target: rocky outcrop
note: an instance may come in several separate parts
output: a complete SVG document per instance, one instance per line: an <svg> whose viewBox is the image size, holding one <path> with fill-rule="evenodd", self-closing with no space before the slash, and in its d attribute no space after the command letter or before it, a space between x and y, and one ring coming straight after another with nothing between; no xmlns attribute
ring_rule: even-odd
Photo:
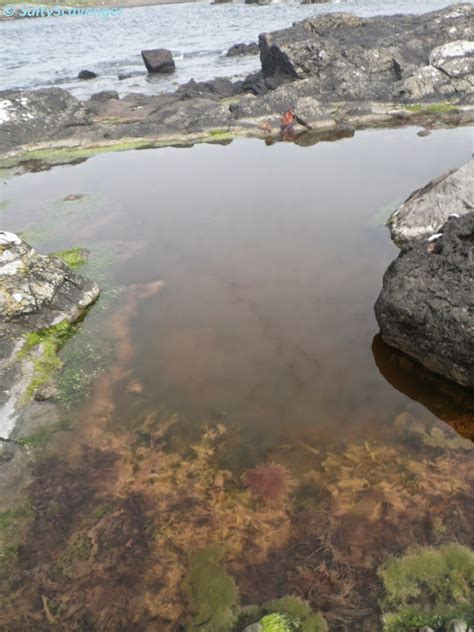
<svg viewBox="0 0 474 632"><path fill-rule="evenodd" d="M14 146L47 139L52 141L57 137L67 137L76 127L87 124L86 112L82 103L66 91L58 88L49 88L32 91L22 91L14 90L0 91L0 150L6 151Z"/></svg>
<svg viewBox="0 0 474 632"><path fill-rule="evenodd" d="M437 124L464 125L474 121L473 91L474 81L471 71L474 5L457 5L440 11L420 16L403 15L365 19L349 14L325 14L296 24L290 28L260 36L260 48L262 69L239 81L221 78L203 82L189 81L174 92L148 96L134 93L118 99L113 91L102 92L83 103L58 88L30 92L12 91L0 93L0 154L10 152L2 167L29 161L21 156L21 146L44 141L69 148L72 144L89 147L132 138L186 142L194 135L224 130L231 134L278 136L282 115L290 106L318 132L327 133L342 129L414 122L432 126ZM170 52L160 50L143 52L151 70L174 66ZM430 88L417 85L433 75L436 79Z"/></svg>
<svg viewBox="0 0 474 632"><path fill-rule="evenodd" d="M314 97L326 99L353 99L400 100L404 101L452 97L466 98L474 93L473 54L473 33L474 5L464 4L424 15L407 15L387 16L364 19L351 14L338 13L324 14L298 23L287 29L260 35L259 41L263 76L285 75L292 79L310 79Z"/></svg>
<svg viewBox="0 0 474 632"><path fill-rule="evenodd" d="M393 240L399 245L406 243L412 239L417 239L430 236L438 232L451 215L462 215L474 210L474 159L471 159L468 163L459 169L444 174L436 178L422 188L412 193L406 201L393 213L388 222Z"/></svg>
<svg viewBox="0 0 474 632"><path fill-rule="evenodd" d="M76 321L99 295L99 286L73 271L60 259L53 256L41 255L14 234L0 231L0 382L2 386L0 393L0 437L6 438L13 427L18 408L27 390L28 382L31 377L31 366L27 366L21 352L27 334L54 326L64 322L70 323Z"/></svg>
<svg viewBox="0 0 474 632"><path fill-rule="evenodd" d="M474 388L474 293L473 282L474 260L474 213L470 212L462 217L449 219L439 233L427 239L410 241L402 250L399 256L388 268L383 278L383 287L375 306L375 312L382 336L386 343L401 350L421 362L425 367L466 387Z"/></svg>
<svg viewBox="0 0 474 632"><path fill-rule="evenodd" d="M175 63L171 51L161 48L141 51L142 57L148 72L151 73L167 74L175 72Z"/></svg>

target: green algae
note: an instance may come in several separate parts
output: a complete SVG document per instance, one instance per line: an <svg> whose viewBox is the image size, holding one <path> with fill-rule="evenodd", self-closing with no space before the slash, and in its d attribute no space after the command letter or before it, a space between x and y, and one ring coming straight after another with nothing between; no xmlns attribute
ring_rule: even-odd
<svg viewBox="0 0 474 632"><path fill-rule="evenodd" d="M378 572L383 581L386 593L382 606L384 613L383 620L385 632L404 632L416 627L427 625L438 631L450 621L457 618L463 619L470 625L474 624L474 605L472 598L474 591L474 551L464 546L455 543L436 547L418 547L401 557L389 560Z"/></svg>
<svg viewBox="0 0 474 632"><path fill-rule="evenodd" d="M295 629L285 615L276 613L264 616L260 621L260 624L262 627L263 632L293 632Z"/></svg>
<svg viewBox="0 0 474 632"><path fill-rule="evenodd" d="M44 426L29 435L18 438L18 443L24 447L31 448L42 448L48 444L51 439L56 433L69 430L71 427L69 423L65 418L55 423Z"/></svg>
<svg viewBox="0 0 474 632"><path fill-rule="evenodd" d="M416 114L438 114L450 113L458 108L453 104L448 102L440 102L442 103L426 104L421 104L419 103L406 105L405 108L410 112Z"/></svg>
<svg viewBox="0 0 474 632"><path fill-rule="evenodd" d="M32 511L30 506L26 504L1 512L0 513L0 579L7 578L10 572L16 564L17 559L18 547L20 543L23 526L28 522L32 515Z"/></svg>
<svg viewBox="0 0 474 632"><path fill-rule="evenodd" d="M73 247L66 250L58 251L51 254L60 259L66 263L72 270L76 270L83 266L87 261L88 257L87 256L88 250L82 247Z"/></svg>
<svg viewBox="0 0 474 632"><path fill-rule="evenodd" d="M182 591L189 605L189 610L191 617L186 627L187 632L194 632L198 630L205 632L231 632L235 621L235 609L237 598L237 589L234 580L227 572L221 563L223 553L218 549L208 548L195 552L191 557L187 575L182 585Z"/></svg>
<svg viewBox="0 0 474 632"><path fill-rule="evenodd" d="M324 617L319 613L313 612L309 604L301 598L292 595L288 595L281 598L272 600L264 604L264 610L284 616L288 622L290 632L327 632L328 628Z"/></svg>

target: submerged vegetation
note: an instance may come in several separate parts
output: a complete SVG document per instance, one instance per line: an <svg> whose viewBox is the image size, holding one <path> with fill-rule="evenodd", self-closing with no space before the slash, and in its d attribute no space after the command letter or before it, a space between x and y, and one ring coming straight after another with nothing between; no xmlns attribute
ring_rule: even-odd
<svg viewBox="0 0 474 632"><path fill-rule="evenodd" d="M402 632L426 625L436 630L442 630L453 620L462 619L470 626L474 625L474 551L458 544L450 544L435 548L427 547L415 549L400 557L391 560L379 570L385 586L386 594L383 605L385 611L384 620L386 632Z"/></svg>
<svg viewBox="0 0 474 632"><path fill-rule="evenodd" d="M88 259L87 255L88 253L87 249L80 247L74 247L69 249L60 251L53 253L53 255L62 260L68 265L71 269L76 270L86 264Z"/></svg>

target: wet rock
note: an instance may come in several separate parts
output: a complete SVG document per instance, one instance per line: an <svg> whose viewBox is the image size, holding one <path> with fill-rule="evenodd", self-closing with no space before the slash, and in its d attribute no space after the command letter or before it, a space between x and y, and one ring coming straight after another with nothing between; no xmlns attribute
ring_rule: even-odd
<svg viewBox="0 0 474 632"><path fill-rule="evenodd" d="M78 74L78 79L83 80L88 80L93 79L97 77L97 74L89 70L81 70Z"/></svg>
<svg viewBox="0 0 474 632"><path fill-rule="evenodd" d="M167 74L175 72L175 63L171 51L161 48L157 49L145 50L141 52L143 60L148 72L151 73Z"/></svg>
<svg viewBox="0 0 474 632"><path fill-rule="evenodd" d="M213 96L221 98L231 97L239 92L242 84L238 82L234 83L226 78L217 78L213 80L205 82L197 82L193 79L184 84L181 85L176 92L183 99L187 99Z"/></svg>
<svg viewBox="0 0 474 632"><path fill-rule="evenodd" d="M243 631L244 632L263 632L264 629L262 624L258 622L256 623L254 623L246 627Z"/></svg>
<svg viewBox="0 0 474 632"><path fill-rule="evenodd" d="M99 293L98 286L81 275L73 271L61 260L53 256L41 255L14 234L0 231L0 336L15 334L46 328L65 320L69 322L75 321L97 297Z"/></svg>
<svg viewBox="0 0 474 632"><path fill-rule="evenodd" d="M437 233L451 215L463 215L474 210L474 159L471 159L467 164L457 170L446 173L436 178L420 189L414 192L392 215L388 221L392 238L399 245L403 244L412 239L419 239Z"/></svg>
<svg viewBox="0 0 474 632"><path fill-rule="evenodd" d="M299 22L289 28L259 36L263 76L285 75L292 80L312 77L315 94L318 98L369 99L388 101L396 99L415 100L453 96L467 101L474 91L474 80L472 64L472 25L474 9L473 5L461 5L423 15L404 15L377 17L365 19L346 13L325 14Z"/></svg>
<svg viewBox="0 0 474 632"><path fill-rule="evenodd" d="M330 0L302 0L301 4L307 5L308 4L322 4L330 2Z"/></svg>
<svg viewBox="0 0 474 632"><path fill-rule="evenodd" d="M449 622L447 629L448 632L467 632L468 630L468 626L465 621L460 619L456 619Z"/></svg>
<svg viewBox="0 0 474 632"><path fill-rule="evenodd" d="M474 388L474 294L472 290L472 279L474 256L474 212L459 218L451 218L442 228L440 233L433 238L411 241L402 250L399 256L388 268L383 278L383 288L376 302L375 311L381 334L386 343L415 358L428 369L466 387Z"/></svg>
<svg viewBox="0 0 474 632"><path fill-rule="evenodd" d="M417 133L418 136L422 138L427 137L431 134L431 131L427 129L423 129L418 132Z"/></svg>
<svg viewBox="0 0 474 632"><path fill-rule="evenodd" d="M241 56L248 55L255 55L259 54L260 50L258 45L255 41L247 44L245 43L239 43L234 45L229 48L226 54L227 57Z"/></svg>
<svg viewBox="0 0 474 632"><path fill-rule="evenodd" d="M32 367L30 362L20 354L25 334L44 329L63 322L73 322L81 316L90 304L96 300L99 294L98 285L73 271L61 260L53 256L41 255L14 234L1 231L0 236L0 382L2 386L0 393L0 436L8 437L12 429L20 407L24 404L24 400L32 375ZM40 399L48 399L54 396L54 391L45 383L38 393Z"/></svg>
<svg viewBox="0 0 474 632"><path fill-rule="evenodd" d="M26 91L12 90L0 91L0 151L6 151L18 145L34 142L47 138L51 140L59 136L65 136L72 135L77 127L85 125L87 121L86 111L82 103L66 91L59 88L49 88L33 91Z"/></svg>
<svg viewBox="0 0 474 632"><path fill-rule="evenodd" d="M111 90L105 90L93 94L90 98L90 100L95 101L103 102L112 99L119 99L119 95L118 95L117 91Z"/></svg>

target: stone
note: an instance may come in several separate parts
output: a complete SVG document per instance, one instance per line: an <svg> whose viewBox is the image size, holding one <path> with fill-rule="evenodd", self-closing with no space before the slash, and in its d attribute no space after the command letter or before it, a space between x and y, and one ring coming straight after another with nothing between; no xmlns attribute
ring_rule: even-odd
<svg viewBox="0 0 474 632"><path fill-rule="evenodd" d="M459 619L455 619L455 620L450 621L447 627L447 632L467 632L468 630L468 626L464 620Z"/></svg>
<svg viewBox="0 0 474 632"><path fill-rule="evenodd" d="M420 239L437 233L451 215L462 215L474 210L474 159L471 159L468 163L457 170L446 173L436 178L420 189L411 194L407 200L393 213L387 222L391 232L392 239L399 245L403 244L412 239Z"/></svg>
<svg viewBox="0 0 474 632"><path fill-rule="evenodd" d="M90 98L90 100L95 101L103 102L112 99L117 99L118 101L119 97L118 92L113 90L105 90L93 94Z"/></svg>
<svg viewBox="0 0 474 632"><path fill-rule="evenodd" d="M254 623L246 627L243 631L244 632L263 632L264 629L262 624L258 622L256 623Z"/></svg>
<svg viewBox="0 0 474 632"><path fill-rule="evenodd" d="M86 111L82 103L65 90L58 88L48 88L31 91L7 90L0 92L0 151L6 151L18 145L48 139L54 139L58 135L67 136L72 135L77 127L81 127L87 123L87 116Z"/></svg>
<svg viewBox="0 0 474 632"><path fill-rule="evenodd" d="M385 342L419 361L428 369L468 388L474 388L474 295L472 278L474 269L474 213L470 212L461 217L451 217L434 238L411 241L403 247L397 259L392 263L384 274L383 287L375 305L375 312L381 335Z"/></svg>
<svg viewBox="0 0 474 632"><path fill-rule="evenodd" d="M97 74L89 70L81 70L78 74L78 79L83 80L88 80L93 79L97 77Z"/></svg>
<svg viewBox="0 0 474 632"><path fill-rule="evenodd" d="M175 63L171 51L162 48L145 50L141 52L143 60L147 69L150 74L154 73L163 74L169 74L175 72Z"/></svg>
<svg viewBox="0 0 474 632"><path fill-rule="evenodd" d="M259 54L260 50L258 45L255 41L247 44L245 43L239 43L234 45L229 48L226 54L227 57L241 56L248 55L255 55Z"/></svg>

